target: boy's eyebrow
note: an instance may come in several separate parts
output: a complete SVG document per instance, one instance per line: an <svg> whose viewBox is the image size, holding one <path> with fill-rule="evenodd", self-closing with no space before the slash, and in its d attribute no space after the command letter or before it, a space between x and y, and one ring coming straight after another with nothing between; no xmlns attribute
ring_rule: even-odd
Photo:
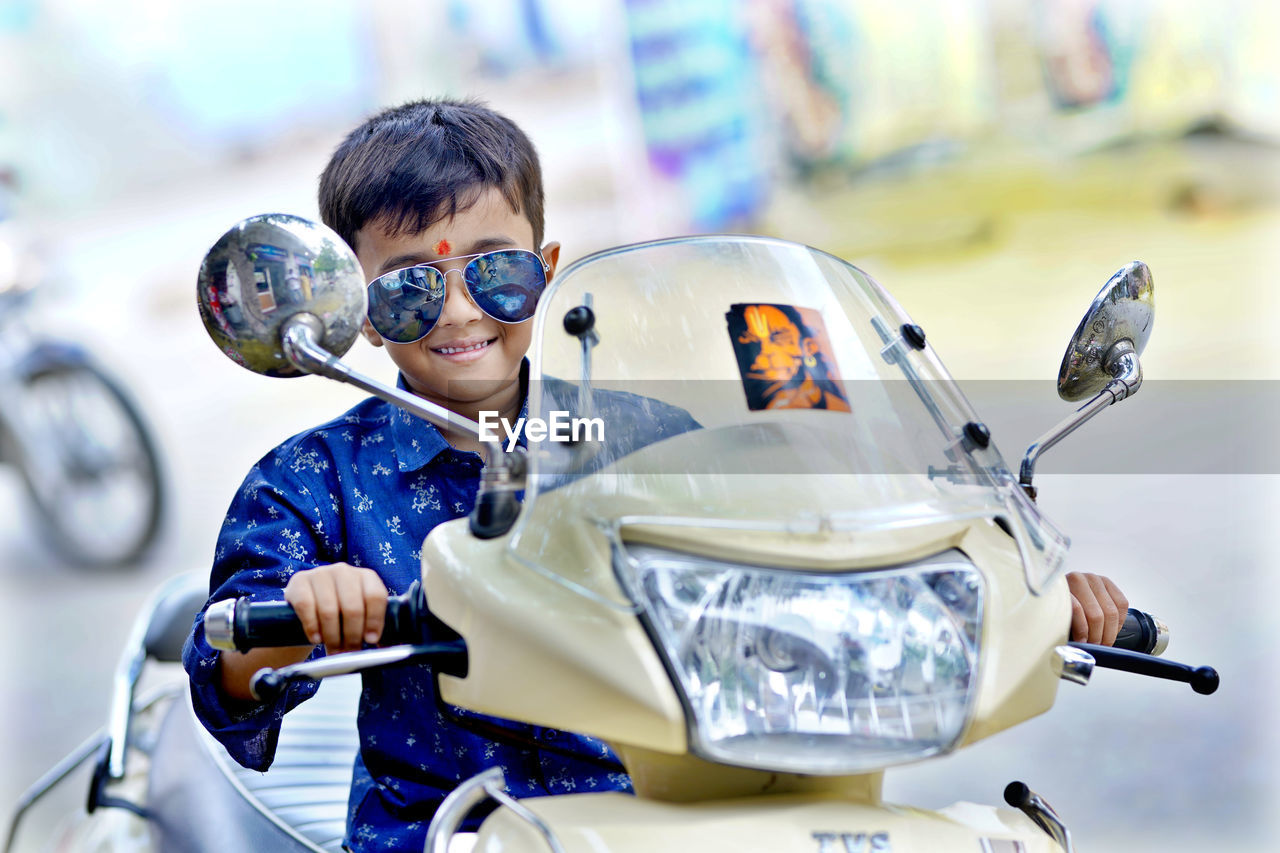
<svg viewBox="0 0 1280 853"><path fill-rule="evenodd" d="M379 275L394 270L422 264L432 263L441 259L424 250L397 255L385 261L379 269ZM477 254L497 249L511 247L516 245L515 241L505 236L487 236L479 239L460 249L454 256Z"/></svg>

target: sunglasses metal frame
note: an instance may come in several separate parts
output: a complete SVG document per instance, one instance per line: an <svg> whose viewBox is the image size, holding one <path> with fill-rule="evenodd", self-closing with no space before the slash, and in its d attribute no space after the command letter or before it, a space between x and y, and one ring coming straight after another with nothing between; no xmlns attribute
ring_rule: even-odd
<svg viewBox="0 0 1280 853"><path fill-rule="evenodd" d="M456 271L461 275L463 287L472 303L487 316L496 321L508 325L515 325L532 319L533 314L523 320L509 321L496 317L477 302L476 296L467 285L466 270L480 258L491 255L516 252L531 255L537 259L541 265L543 276L543 288L547 285L546 274L552 269L539 251L519 248L505 248L478 253L455 256L395 269L377 276L366 285L370 309L367 313L371 323L374 288L379 281L389 276L398 275L414 269L429 269L439 274L445 286L441 300L441 311L447 295L448 274ZM388 337L374 327L385 339L395 343L410 344L423 339L433 331L438 323L438 318L424 333L410 340L398 341ZM465 264L445 270L439 269L438 264L457 261L467 259Z"/></svg>

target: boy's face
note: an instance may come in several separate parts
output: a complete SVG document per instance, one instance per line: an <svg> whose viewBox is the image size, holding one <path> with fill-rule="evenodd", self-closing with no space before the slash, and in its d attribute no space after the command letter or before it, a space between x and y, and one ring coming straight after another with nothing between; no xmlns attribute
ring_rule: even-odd
<svg viewBox="0 0 1280 853"><path fill-rule="evenodd" d="M385 346L413 392L465 415L481 410L504 411L519 403L519 369L531 341L533 320L508 325L491 318L474 303L458 272L469 260L465 258L436 265L446 276L446 296L439 319L430 333L419 341L403 345L384 340L366 320L363 333L376 346ZM499 189L486 187L473 205L415 235L390 236L381 221L370 222L356 234L355 250L367 282L394 269L512 247L536 251L531 224L522 213L514 213ZM548 265L547 280L552 279L558 259L559 243L547 243L541 254Z"/></svg>

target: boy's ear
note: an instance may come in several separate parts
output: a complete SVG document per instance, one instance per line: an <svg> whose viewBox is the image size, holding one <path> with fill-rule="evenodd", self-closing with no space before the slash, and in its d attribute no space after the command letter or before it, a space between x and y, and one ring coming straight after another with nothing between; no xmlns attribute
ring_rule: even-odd
<svg viewBox="0 0 1280 853"><path fill-rule="evenodd" d="M542 247L541 254L548 267L546 274L548 282L553 278L556 270L561 246L558 242L552 241L547 243Z"/></svg>
<svg viewBox="0 0 1280 853"><path fill-rule="evenodd" d="M384 343L383 339L373 327L367 316L363 322L361 330L363 335L369 343L376 347L382 347Z"/></svg>

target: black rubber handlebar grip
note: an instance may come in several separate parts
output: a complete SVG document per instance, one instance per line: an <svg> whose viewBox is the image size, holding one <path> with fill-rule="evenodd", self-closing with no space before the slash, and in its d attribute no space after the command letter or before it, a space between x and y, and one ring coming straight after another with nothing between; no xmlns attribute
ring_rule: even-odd
<svg viewBox="0 0 1280 853"><path fill-rule="evenodd" d="M1158 654L1163 651L1166 643L1161 641L1161 627L1159 622L1149 614L1133 608L1129 608L1124 622L1112 647L1147 654Z"/></svg>
<svg viewBox="0 0 1280 853"><path fill-rule="evenodd" d="M236 648L242 652L253 648L306 645L311 645L301 622L288 602L253 602L248 599L242 599L236 602L234 613L234 636Z"/></svg>
<svg viewBox="0 0 1280 853"><path fill-rule="evenodd" d="M232 618L232 641L236 650L245 651L253 648L304 645L312 645L291 605L283 601L263 602L242 598L234 602ZM436 636L444 640L457 638L456 634L430 615L426 605L420 582L415 581L404 594L388 597L383 631L380 641L383 645L420 642L424 625Z"/></svg>

